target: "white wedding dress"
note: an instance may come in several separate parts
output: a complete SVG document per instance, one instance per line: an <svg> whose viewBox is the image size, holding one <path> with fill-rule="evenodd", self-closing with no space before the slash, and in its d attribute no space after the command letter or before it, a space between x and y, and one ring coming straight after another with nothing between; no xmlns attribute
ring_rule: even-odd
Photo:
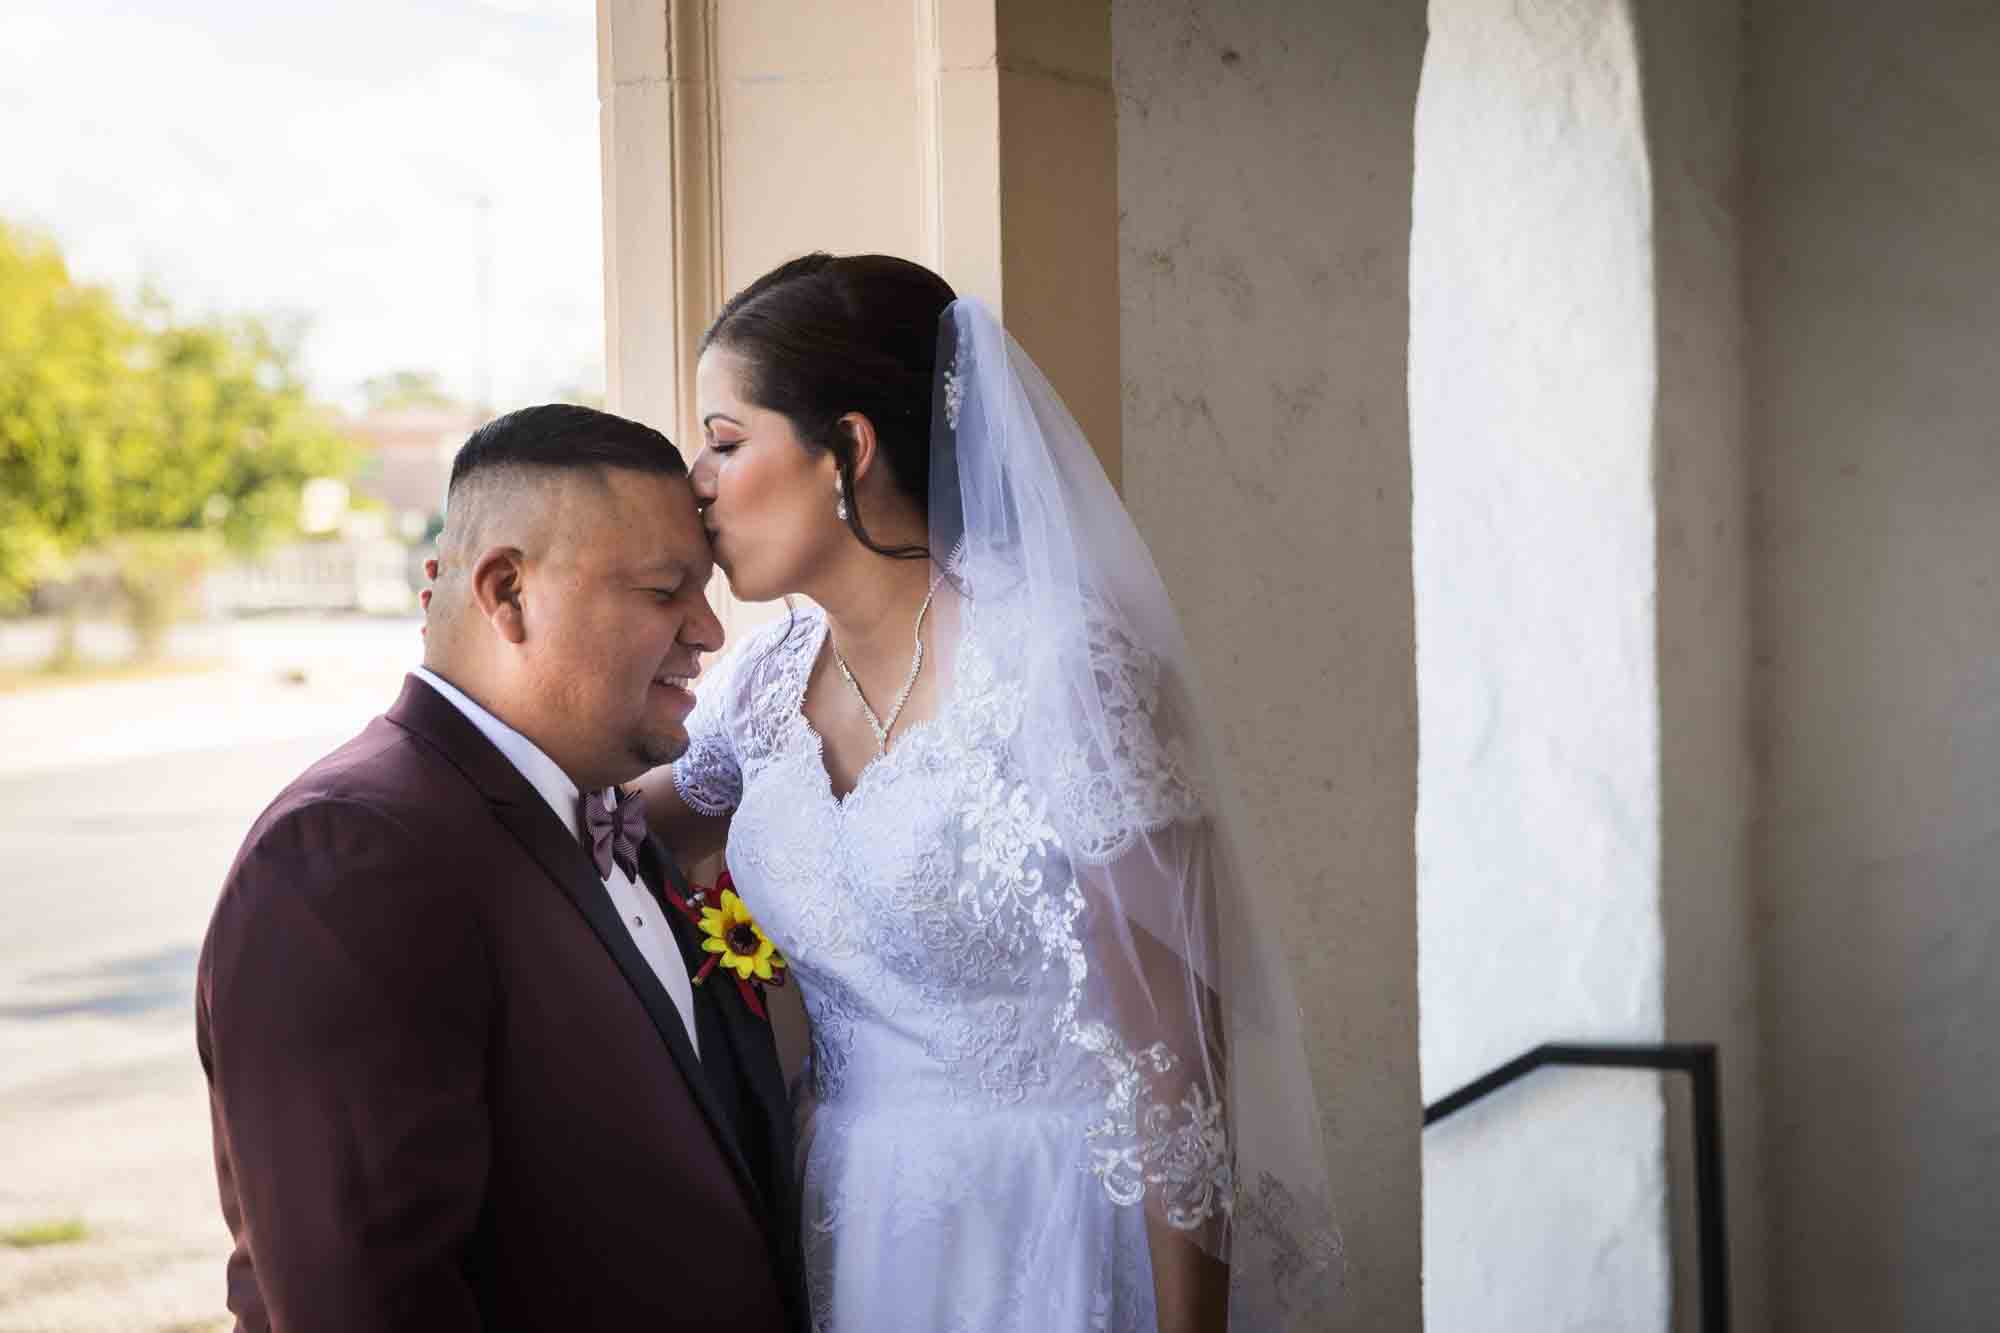
<svg viewBox="0 0 2000 1333"><path fill-rule="evenodd" d="M931 657L940 695L934 716L907 725L838 800L801 702L828 629L813 609L754 634L704 680L674 781L689 806L732 819L726 859L742 898L788 959L812 1023L812 1058L797 1094L804 1253L813 1320L820 1333L1148 1333L1156 1326L1148 1223L1228 1267L1232 1333L1324 1326L1340 1272L1317 1114L1280 938L1241 863L1232 796L1205 737L1199 688L1159 573L1073 418L987 307L960 299L941 322L932 435L930 539L958 596L955 634L940 619Z"/></svg>
<svg viewBox="0 0 2000 1333"><path fill-rule="evenodd" d="M786 956L812 1022L812 1057L799 1096L805 1254L815 1327L844 1331L1152 1330L1155 1316L1145 1221L1130 1176L1146 1088L1138 1056L1064 1030L1077 982L1068 964L1078 900L1065 846L1115 843L1123 820L1165 821L1196 810L1168 752L1156 747L1126 776L1124 801L1058 808L1024 782L1008 745L1021 714L1020 684L1000 678L986 643L1031 631L1023 606L980 603L975 585L964 603L953 675L936 716L908 727L837 801L800 702L827 629L816 609L764 629L705 681L690 726L692 746L673 772L684 799L706 814L734 813L726 858L740 894ZM1220 1207L1212 1192L1227 1180L1221 1140L1195 1113L1159 1130L1181 1150L1185 1191L1196 1209ZM1145 663L1120 659L1112 641L1092 650L1131 687L1134 709L1144 712Z"/></svg>

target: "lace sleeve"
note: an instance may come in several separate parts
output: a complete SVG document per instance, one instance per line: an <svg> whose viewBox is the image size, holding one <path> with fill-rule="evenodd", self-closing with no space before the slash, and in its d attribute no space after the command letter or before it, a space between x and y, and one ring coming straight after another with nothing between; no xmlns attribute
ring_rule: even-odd
<svg viewBox="0 0 2000 1333"><path fill-rule="evenodd" d="M1200 814L1122 838L1123 849L1105 863L1077 863L1068 913L1073 1012L1061 1029L1067 1040L1094 1058L1103 1108L1085 1129L1087 1166L1114 1203L1139 1207L1231 1270L1231 1327L1280 1329L1317 1326L1335 1299L1342 1254L1323 1180L1307 1153L1318 1146L1315 1122L1309 1081L1283 1057L1298 1041L1296 1006L1265 959L1252 954L1244 926L1257 911L1237 881L1216 820ZM1155 806L1155 817L1176 807Z"/></svg>
<svg viewBox="0 0 2000 1333"><path fill-rule="evenodd" d="M1233 1194L1233 1164L1225 1102L1227 1054L1217 976L1210 830L1181 699L1161 662L1111 616L1093 613L1050 675L1064 686L1029 691L1046 704L1066 695L1060 711L1048 706L1031 726L1031 764L1045 776L1049 819L1067 856L1071 875L1064 903L1044 909L1043 939L1067 966L1071 985L1057 1025L1064 1039L1089 1057L1102 1090L1102 1112L1087 1128L1086 1160L1113 1202L1145 1210L1219 1255Z"/></svg>
<svg viewBox="0 0 2000 1333"><path fill-rule="evenodd" d="M1101 865L1121 857L1143 835L1201 817L1204 803L1176 706L1166 693L1159 660L1139 647L1122 627L1105 615L1087 620L1088 668L1096 696L1079 702L1068 741L1055 757L1052 807L1066 848L1077 862Z"/></svg>
<svg viewBox="0 0 2000 1333"><path fill-rule="evenodd" d="M1102 1113L1086 1128L1088 1165L1112 1201L1146 1211L1233 1270L1232 1327L1288 1327L1297 1313L1324 1305L1338 1266L1338 1241L1310 1155L1319 1145L1309 1082L1282 1054L1297 1047L1296 1006L1259 940L1268 940L1215 801L1185 682L1111 616L1087 618L1089 684L1074 704L1053 771L1050 812L1070 857L1074 881L1054 942L1067 957L1072 985L1061 1028L1066 1039L1093 1058L1103 1089Z"/></svg>
<svg viewBox="0 0 2000 1333"><path fill-rule="evenodd" d="M697 703L686 724L691 742L685 754L671 766L676 789L691 808L705 815L718 816L732 812L740 802L742 791L742 772L732 724L740 660L746 655L742 648L717 664L697 686Z"/></svg>
<svg viewBox="0 0 2000 1333"><path fill-rule="evenodd" d="M1002 728L1024 780L980 827L980 859L1001 865L1015 894L1027 893L1047 970L1066 983L1053 1015L1065 1069L1084 1082L1093 1104L1078 1147L1112 1202L1145 1211L1149 1241L1207 1292L1212 1271L1178 1266L1188 1253L1229 1267L1231 1329L1328 1326L1308 1313L1328 1300L1337 1268L1320 1126L1298 1006L1291 995L1284 938L1244 870L1240 800L1215 749L1214 718L1157 566L1075 419L1038 369L981 302L957 300L940 326L940 378L932 435L932 549L951 549L990 609L1020 608L993 621L995 675L1012 689ZM1030 867L1021 848L1039 851L1047 840L1061 853Z"/></svg>

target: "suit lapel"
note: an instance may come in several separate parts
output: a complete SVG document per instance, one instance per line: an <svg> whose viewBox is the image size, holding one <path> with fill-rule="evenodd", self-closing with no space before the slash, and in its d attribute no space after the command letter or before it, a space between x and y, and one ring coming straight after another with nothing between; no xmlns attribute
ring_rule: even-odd
<svg viewBox="0 0 2000 1333"><path fill-rule="evenodd" d="M711 989L721 1025L766 1120L781 1124L790 1118L789 1100L777 1056L774 1037L768 1020L759 1018L743 1003L732 975L719 970L712 972L703 989ZM642 872L656 874L685 900L691 888L676 863L657 839L649 838L641 854ZM693 929L683 921L675 921L677 938L691 967L697 967L709 956L702 952ZM773 1164L780 1178L774 1182L783 1197L790 1163L782 1161ZM670 911L670 920L679 915Z"/></svg>
<svg viewBox="0 0 2000 1333"><path fill-rule="evenodd" d="M536 794L533 806L495 808L495 813L563 891L596 934L647 1011L750 1199L761 1200L761 1193L743 1155L735 1127L723 1111L691 1043L679 1011L618 916L607 892L578 845Z"/></svg>
<svg viewBox="0 0 2000 1333"><path fill-rule="evenodd" d="M457 708L413 675L407 679L403 695L386 716L434 746L481 790L496 820L506 828L583 916L634 991L672 1057L748 1199L761 1204L763 1196L744 1157L735 1127L724 1113L692 1046L678 1008L618 917L605 886L579 844L532 785ZM770 1210L761 1206L753 1210L764 1219Z"/></svg>
<svg viewBox="0 0 2000 1333"><path fill-rule="evenodd" d="M770 1023L757 1017L742 1001L733 975L717 969L697 992L697 1012L712 1013L752 1099L744 1109L745 1121L760 1120L764 1136L769 1195L765 1215L773 1244L790 1274L791 1300L802 1327L805 1323L804 1277L793 1183L791 1107ZM649 885L666 884L685 901L692 888L663 843L651 837L641 849L641 870ZM669 907L668 916L691 970L711 957L700 948L700 932Z"/></svg>

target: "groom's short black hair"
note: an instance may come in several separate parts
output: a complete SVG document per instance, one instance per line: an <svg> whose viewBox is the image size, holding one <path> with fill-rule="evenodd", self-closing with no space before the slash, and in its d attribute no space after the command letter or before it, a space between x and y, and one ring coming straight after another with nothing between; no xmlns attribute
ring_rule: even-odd
<svg viewBox="0 0 2000 1333"><path fill-rule="evenodd" d="M574 469L608 467L675 476L687 475L686 464L668 437L644 424L591 408L570 404L547 404L519 409L496 418L476 430L455 455L447 493L455 492L466 478L489 469L520 468Z"/></svg>

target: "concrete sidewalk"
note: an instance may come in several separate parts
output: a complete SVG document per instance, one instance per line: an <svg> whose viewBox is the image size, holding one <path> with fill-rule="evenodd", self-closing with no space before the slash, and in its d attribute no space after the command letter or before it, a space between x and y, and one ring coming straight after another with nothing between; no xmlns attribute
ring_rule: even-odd
<svg viewBox="0 0 2000 1333"><path fill-rule="evenodd" d="M0 776L14 776L143 758L152 755L352 732L394 700L404 673L421 659L421 640L416 619L306 618L301 617L188 627L174 636L171 656L184 664L214 663L216 669L171 673L152 678L43 686L0 695ZM51 627L8 625L0 658L27 659L52 635Z"/></svg>
<svg viewBox="0 0 2000 1333"><path fill-rule="evenodd" d="M170 645L180 665L215 664L209 669L126 680L41 686L0 694L0 1006L0 1229L74 1218L88 1227L84 1241L23 1250L0 1246L0 1333L199 1333L229 1327L220 1317L228 1240L216 1202L205 1088L192 1043L192 979L199 943L224 872L251 820L289 779L386 708L422 652L416 621L296 617L186 626ZM54 628L16 621L0 627L0 661L19 665L47 654ZM86 642L86 650L111 656L119 645Z"/></svg>

